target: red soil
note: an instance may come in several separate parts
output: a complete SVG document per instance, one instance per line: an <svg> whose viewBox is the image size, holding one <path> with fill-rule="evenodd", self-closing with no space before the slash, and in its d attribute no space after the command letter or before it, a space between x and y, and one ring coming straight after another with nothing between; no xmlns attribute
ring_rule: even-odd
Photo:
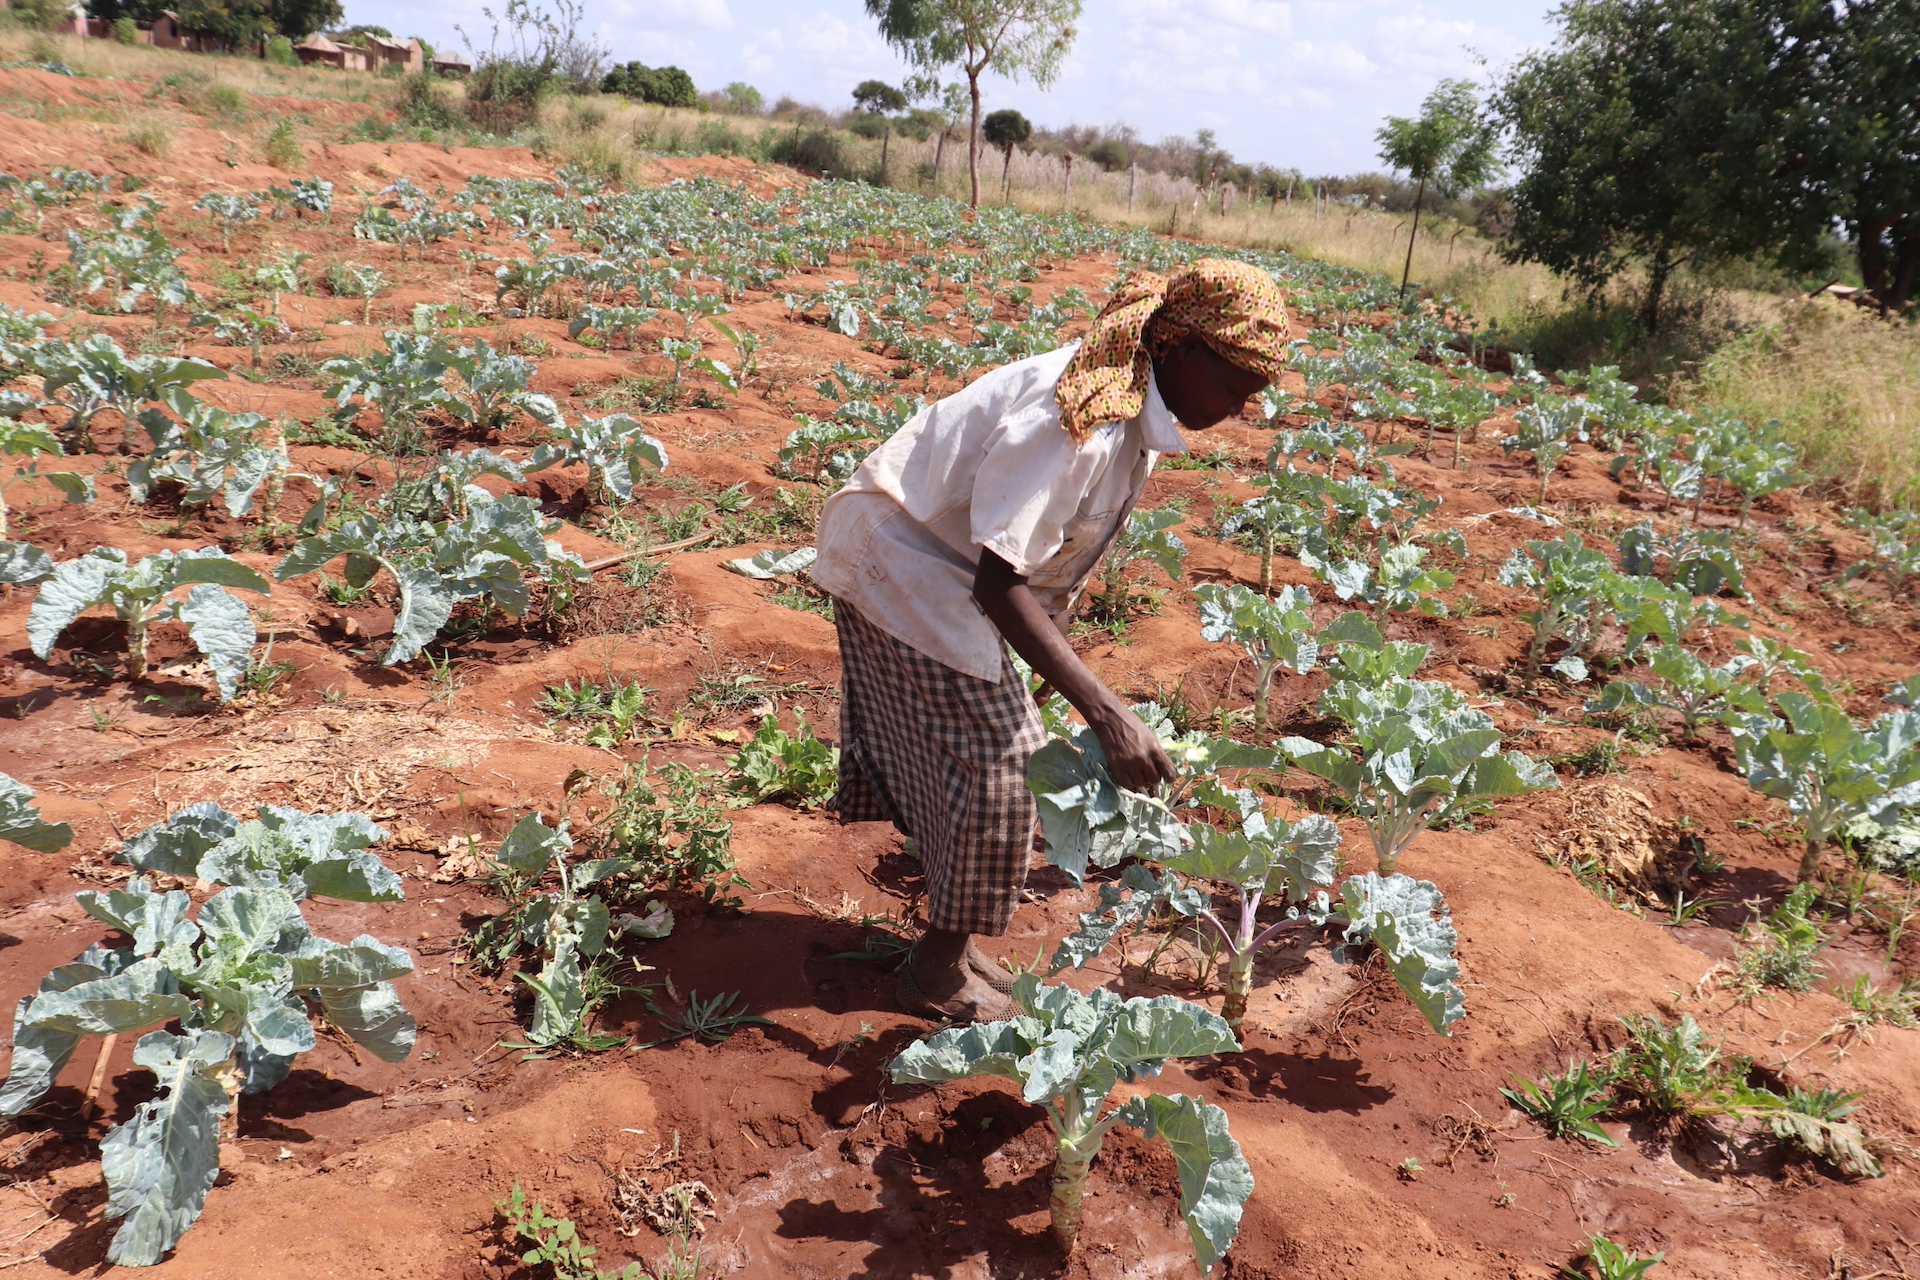
<svg viewBox="0 0 1920 1280"><path fill-rule="evenodd" d="M673 894L679 929L638 956L679 993L733 991L775 1024L706 1043L529 1063L498 1046L525 1025L524 986L459 964L461 937L500 905L473 883L436 884L431 848L464 831L495 837L529 808L555 814L570 769L604 773L643 752L592 750L533 707L545 684L617 674L656 689L652 759L718 767L752 712L670 723L701 675L754 674L785 687L778 706L834 734L837 660L830 623L765 601L766 588L719 568L752 546L672 557L674 620L641 632L558 642L510 627L464 647L463 683L451 704L431 702L421 672L380 670L307 577L273 590L274 657L299 667L278 699L228 711L174 711L194 685L164 672L187 648L163 627L148 687L88 680L69 659L125 645L106 624L78 624L49 663L26 650L26 592L0 603L0 770L36 788L47 818L75 823L74 846L52 858L0 844L0 1006L106 933L74 906L72 893L124 873L106 862L124 837L193 800L365 809L409 842L387 856L411 881L404 905L310 904L316 932L405 942L421 967L400 986L422 1025L418 1052L395 1067L361 1059L327 1037L280 1088L246 1102L220 1187L158 1276L525 1277L493 1206L516 1181L600 1246L604 1268L664 1252L650 1228L625 1238L612 1197L617 1178L679 1148L672 1179L704 1181L718 1199L703 1274L811 1277L1173 1276L1191 1274L1172 1158L1122 1131L1096 1164L1081 1251L1064 1263L1046 1237L1048 1145L1040 1113L994 1082L924 1091L886 1084L887 1058L926 1026L896 1009L891 974L833 955L862 947L861 913L912 912L920 881L894 832L766 805L733 814L747 914L715 917ZM1620 1042L1620 1015L1691 1012L1730 1047L1807 1084L1866 1091L1859 1121L1896 1144L1920 1134L1920 1032L1884 1029L1843 1056L1812 1044L1844 1010L1827 990L1736 1007L1725 991L1699 986L1745 912L1722 906L1704 926L1678 930L1611 908L1536 851L1566 824L1560 792L1502 803L1475 831L1423 835L1404 868L1443 887L1459 926L1469 1017L1446 1041L1431 1035L1389 981L1312 952L1274 952L1259 965L1244 1053L1174 1066L1154 1088L1196 1092L1227 1108L1259 1183L1225 1273L1233 1277L1547 1277L1591 1230L1668 1259L1657 1275L1674 1279L1908 1275L1920 1219L1909 1147L1889 1148L1886 1178L1849 1185L1762 1142L1717 1153L1697 1134L1615 1124L1617 1151L1548 1140L1507 1106L1499 1087ZM244 229L229 256L188 204L205 186L259 187L287 176L248 161L226 167L220 130L183 126L164 162L116 146L116 128L10 119L0 166L20 173L56 162L150 173L171 204L169 234L195 242L203 288L218 261L288 244L383 266L405 283L375 304L376 321L404 323L413 301L461 296L484 315L493 298L443 244L417 265L349 237L350 218ZM120 1043L96 1120L75 1115L93 1053L83 1048L42 1111L0 1140L0 1257L23 1280L97 1270L108 1238L96 1141L152 1088ZM1789 639L1854 688L1857 714L1915 667L1914 609L1869 598L1852 616L1817 590L1863 550L1827 508L1799 496L1767 502L1750 577L1756 633ZM1541 527L1503 512L1532 498L1532 477L1491 449L1470 447L1464 471L1407 458L1401 476L1447 499L1438 523L1464 529L1470 549L1448 619L1395 622L1393 634L1436 646L1425 675L1490 695L1519 664L1524 597L1491 580L1502 559ZM787 320L775 286L729 316L769 336L769 379L725 406L658 418L675 470L702 489L791 487L769 469L795 412L824 412L810 385L837 359L878 375L892 364L851 339ZM1775 809L1730 772L1726 735L1711 729L1701 744L1628 758L1625 779L1668 817L1687 817L1727 867L1709 891L1728 900L1782 893L1797 861ZM1085 656L1117 689L1144 695L1178 686L1200 709L1250 700L1246 667L1199 638L1192 600L1176 589L1120 643L1086 643ZM64 558L105 542L140 552L239 537L247 528L216 513L177 537L92 456L102 493L91 509L56 505L26 488L16 530ZM307 141L312 172L346 186L541 172L525 151ZM1258 581L1255 558L1198 535L1216 506L1254 491L1222 472L1163 471L1147 500L1190 499L1188 581ZM581 413L586 393L651 366L646 357L568 342L563 321L527 319L475 331L544 341L543 385ZM1553 480L1554 511L1598 533L1663 513L1583 448ZM1545 684L1489 705L1512 745L1539 755L1576 750L1609 735L1579 725L1578 694ZM1030 962L1092 899L1042 867L1002 949ZM217 404L312 419L323 405L311 380L201 384ZM43 239L0 237L8 301L41 306L28 259L61 260L57 214ZM111 101L128 86L0 71L0 95ZM1073 981L1207 998L1185 980L1117 970L1109 954ZM1885 973L1885 938L1856 930L1833 949L1835 974ZM556 471L524 487L561 516L584 520L583 476ZM701 171L771 185L788 180L731 160L655 162L656 179ZM1249 421L1210 434L1247 472L1270 435ZM631 998L604 1011L601 1029L653 1039L659 1020ZM1102 286L1113 264L1086 260L1047 269L1040 289ZM1282 680L1275 719L1307 724L1319 679ZM300 324L359 314L355 299L287 298ZM372 335L328 324L308 354L362 346ZM349 452L297 445L296 468L341 470ZM149 319L69 316L134 340ZM561 541L590 558L618 546L570 528ZM1801 546L1774 526L1786 514L1826 540ZM1343 822L1355 870L1370 865L1361 828ZM654 488L645 504L684 502L679 490ZM297 481L282 516L305 509Z"/></svg>

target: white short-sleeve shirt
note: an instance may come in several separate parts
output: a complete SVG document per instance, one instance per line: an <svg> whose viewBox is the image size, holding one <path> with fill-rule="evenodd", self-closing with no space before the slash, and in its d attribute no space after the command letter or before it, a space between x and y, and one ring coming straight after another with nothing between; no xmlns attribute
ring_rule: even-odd
<svg viewBox="0 0 1920 1280"><path fill-rule="evenodd" d="M1151 379L1141 414L1130 420L1100 425L1080 444L1062 428L1054 388L1078 344L1001 367L921 412L868 457L822 511L812 576L817 584L892 636L957 671L997 683L1001 674L1001 638L971 594L982 547L992 550L1027 580L1042 608L1055 617L1069 608L1137 500L1159 455L1186 450L1174 421Z"/></svg>

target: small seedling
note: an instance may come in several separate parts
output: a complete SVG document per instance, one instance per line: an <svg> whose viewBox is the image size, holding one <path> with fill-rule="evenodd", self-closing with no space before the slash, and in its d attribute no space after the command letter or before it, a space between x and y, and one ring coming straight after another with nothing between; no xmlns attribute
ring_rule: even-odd
<svg viewBox="0 0 1920 1280"><path fill-rule="evenodd" d="M630 1052L647 1049L689 1038L696 1038L711 1043L725 1042L740 1027L748 1025L774 1026L771 1020L733 1007L743 999L739 992L717 994L703 1001L695 990L689 990L685 1013L670 1015L647 997L646 1002L648 1009L661 1019L667 1035L647 1043L631 1045Z"/></svg>
<svg viewBox="0 0 1920 1280"><path fill-rule="evenodd" d="M1581 1259L1586 1267L1561 1267L1561 1274L1571 1280L1639 1280L1665 1259L1663 1253L1644 1258L1616 1244L1603 1235L1595 1234L1588 1237Z"/></svg>

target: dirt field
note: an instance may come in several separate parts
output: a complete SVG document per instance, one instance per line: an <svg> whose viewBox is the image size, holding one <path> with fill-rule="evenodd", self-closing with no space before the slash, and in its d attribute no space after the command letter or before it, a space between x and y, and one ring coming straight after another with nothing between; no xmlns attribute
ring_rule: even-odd
<svg viewBox="0 0 1920 1280"><path fill-rule="evenodd" d="M679 921L671 937L630 947L657 1004L726 991L768 1021L723 1041L522 1060L529 991L511 972L478 973L464 940L502 905L483 885L441 871L450 836L495 841L525 812L560 813L571 771L605 776L640 758L717 770L768 709L835 738L838 660L829 619L781 605L722 561L812 540L800 535L677 552L645 590L603 571L571 629L502 620L446 646L455 676L376 662L393 604L334 605L311 575L277 585L255 614L290 676L223 709L206 697L181 625L157 627L149 682L124 679L125 633L100 613L80 620L42 662L24 639L32 589L0 588L0 767L78 834L57 856L0 845L0 998L8 1006L107 931L72 896L127 877L110 859L126 837L196 800L366 812L393 835L381 855L407 879L404 904L309 903L316 932L406 945L419 967L398 985L421 1027L414 1054L388 1066L325 1034L282 1086L247 1099L204 1214L156 1276L528 1277L494 1207L516 1182L598 1245L603 1269L661 1258L666 1242L615 1194L638 1175L710 1189L701 1276L1157 1277L1192 1274L1174 1163L1164 1148L1119 1129L1096 1164L1080 1251L1063 1262L1047 1234L1048 1126L1001 1081L916 1090L886 1083L886 1062L929 1026L900 1012L885 965L835 956L865 949L864 916L913 917L921 879L892 829L769 804L730 812L743 912L707 912L695 892L660 891ZM1404 869L1443 888L1459 928L1468 1018L1439 1039L1377 966L1337 966L1323 948L1275 949L1259 963L1243 1053L1173 1064L1154 1088L1199 1094L1225 1108L1257 1178L1228 1277L1549 1277L1592 1231L1665 1260L1658 1278L1904 1277L1920 1266L1914 1147L1920 1140L1920 1030L1822 1040L1847 1010L1835 988L1920 973L1920 941L1837 911L1819 989L1742 1001L1709 974L1732 955L1751 900L1778 902L1800 855L1784 810L1747 789L1717 724L1696 742L1634 745L1614 773L1585 778L1570 759L1616 735L1584 721L1581 688L1521 678L1530 597L1494 577L1512 549L1544 528L1512 510L1534 500L1533 471L1498 449L1494 423L1450 466L1452 439L1397 461L1400 479L1445 500L1429 526L1465 535L1447 618L1395 617L1390 635L1435 646L1422 678L1451 682L1494 716L1509 746L1561 764L1559 789L1501 803L1467 828L1422 835ZM0 169L26 176L60 165L144 176L195 288L218 296L222 270L288 249L381 266L392 285L371 303L375 327L409 328L415 303L464 303L477 322L445 334L536 354L539 382L572 419L603 408L628 378L665 376L658 323L628 344L582 345L561 318L507 316L465 253L523 253L504 227L415 249L353 239L354 190L552 173L527 151L342 140L363 106L306 103L300 168L269 168L222 123L179 114L166 156L141 155L110 122L32 118L27 103L107 106L143 98L146 85L0 71ZM566 522L557 539L589 561L625 550L619 520L680 511L740 483L765 511L783 489L816 511L820 490L775 468L795 415L833 412L813 386L837 362L885 378L900 360L789 312L781 295L856 278L858 257L907 258L879 229L856 249L741 294L724 320L764 335L760 378L648 420L673 460L624 513L590 502L583 467L556 467L514 487ZM1783 1080L1865 1093L1855 1119L1879 1142L1887 1176L1853 1183L1748 1131L1723 1146L1689 1126L1609 1121L1618 1149L1547 1139L1498 1090L1620 1044L1622 1015L1687 1013ZM1758 504L1747 574L1752 631L1809 652L1862 718L1920 659L1920 618L1872 581L1827 589L1867 548L1828 505L1791 491ZM1184 580L1119 635L1087 627L1076 641L1092 667L1124 694L1179 693L1202 714L1252 700L1248 666L1199 635L1193 584L1259 582L1258 558L1205 533L1261 467L1274 430L1252 413L1204 438L1220 466L1157 472L1144 504L1186 503ZM0 1265L22 1279L99 1272L109 1237L98 1138L154 1091L121 1037L92 1121L79 1114L94 1055L84 1046L45 1103L0 1138ZM69 468L94 475L98 501L68 506L42 485L13 489L14 532L64 560L106 544L137 554L218 544L265 573L289 546L216 507L182 518L172 497L130 501L119 416L107 411ZM1699 837L1722 864L1692 890L1720 902L1684 927L1611 905L1548 857L1620 786ZM175 329L163 346L232 371L195 392L220 406L311 422L330 412L314 360L371 347L360 300L313 289L280 300L295 340L269 344L267 372L202 328ZM0 302L60 317L48 333L108 332L130 350L151 338L152 314L99 314L49 301L46 270L66 260L64 228L104 229L106 215L80 201L0 237ZM1583 444L1557 470L1544 511L1602 544L1643 517L1677 528L1684 516ZM633 679L650 689L645 732L609 751L536 706L549 685ZM292 176L336 183L333 217L248 222L231 239L191 204L203 191L254 192ZM1003 953L1031 964L1094 899L1038 860ZM1150 971L1107 953L1068 981L1214 1001L1183 960ZM653 162L648 183L702 174L767 196L803 178L715 158ZM1036 260L1035 302L1075 285L1097 300L1119 263L1099 256ZM1311 726L1324 676L1280 677L1274 736ZM526 449L539 429L525 417L494 434L435 419L434 445ZM640 996L624 996L599 1011L596 1030L652 1041L663 1022ZM358 460L350 445L292 444L294 471L337 475ZM297 523L316 490L294 478L275 518ZM1352 870L1372 864L1361 824L1342 818ZM1875 901L1912 900L1903 882L1870 878ZM1731 529L1738 509L1707 502L1701 524ZM1284 555L1276 579L1326 590ZM1718 627L1706 648L1724 660L1738 632ZM292 108L265 98L248 104L261 123ZM1144 560L1129 575L1157 589L1171 585ZM1292 774L1281 789L1304 804L1312 787ZM708 356L733 353L702 327Z"/></svg>

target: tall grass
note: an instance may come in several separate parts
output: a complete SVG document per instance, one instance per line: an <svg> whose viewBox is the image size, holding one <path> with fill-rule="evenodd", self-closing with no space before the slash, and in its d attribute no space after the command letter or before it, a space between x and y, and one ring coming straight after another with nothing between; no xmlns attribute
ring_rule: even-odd
<svg viewBox="0 0 1920 1280"><path fill-rule="evenodd" d="M1779 419L1802 450L1807 468L1844 500L1880 506L1920 507L1920 326L1884 321L1841 302L1825 300L1804 304L1779 321L1754 328L1720 347L1703 362L1696 376L1675 382L1670 398L1688 407L1725 409L1753 421Z"/></svg>

